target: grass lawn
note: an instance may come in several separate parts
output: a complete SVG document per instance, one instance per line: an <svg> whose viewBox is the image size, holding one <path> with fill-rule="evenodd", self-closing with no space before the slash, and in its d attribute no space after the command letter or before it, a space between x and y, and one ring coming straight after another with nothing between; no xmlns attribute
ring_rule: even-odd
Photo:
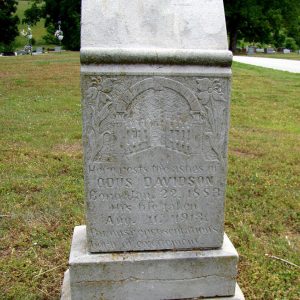
<svg viewBox="0 0 300 300"><path fill-rule="evenodd" d="M292 53L286 54L280 53L277 53L273 54L256 54L253 56L258 57L263 57L272 58L283 59L296 60L300 60L300 54L298 53Z"/></svg>
<svg viewBox="0 0 300 300"><path fill-rule="evenodd" d="M79 54L69 52L37 56L9 57L0 58L0 181L0 299L58 299L64 270L66 271L73 226L85 224L81 138L81 117L79 77ZM269 256L272 255L299 265L300 237L300 178L300 75L234 63L229 151L229 163L226 214L226 230L240 255L238 280L247 300L257 299L268 300L300 299L300 269Z"/></svg>
<svg viewBox="0 0 300 300"><path fill-rule="evenodd" d="M249 55L249 58L250 57L257 57L272 58L283 59L296 60L300 60L300 54L296 53L283 54L283 53L266 54L262 53L257 53L253 55ZM235 54L238 55L248 56L248 55L242 54Z"/></svg>

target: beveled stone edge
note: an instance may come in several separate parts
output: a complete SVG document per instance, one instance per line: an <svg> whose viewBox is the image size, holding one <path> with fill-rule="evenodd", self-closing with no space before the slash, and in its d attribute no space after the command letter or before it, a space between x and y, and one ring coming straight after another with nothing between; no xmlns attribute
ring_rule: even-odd
<svg viewBox="0 0 300 300"><path fill-rule="evenodd" d="M227 50L211 50L189 49L162 49L158 48L152 49L144 49L122 48L124 49L112 48L82 47L80 53L81 64L87 65L92 64L151 64L174 65L196 65L211 66L230 67L232 63L232 52Z"/></svg>
<svg viewBox="0 0 300 300"><path fill-rule="evenodd" d="M105 253L89 253L87 247L86 225L75 226L74 230L69 260L69 266L79 264L109 263L139 261L155 261L173 259L178 259L177 260L189 258L200 259L216 257L230 258L235 259L237 264L239 256L234 246L231 242L228 236L224 232L223 246L217 249L187 250L180 250L172 251L168 250L148 251L123 252Z"/></svg>

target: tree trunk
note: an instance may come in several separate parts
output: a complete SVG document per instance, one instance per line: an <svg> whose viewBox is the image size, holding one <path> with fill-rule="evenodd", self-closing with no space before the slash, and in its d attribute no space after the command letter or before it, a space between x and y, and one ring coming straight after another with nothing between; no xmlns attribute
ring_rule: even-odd
<svg viewBox="0 0 300 300"><path fill-rule="evenodd" d="M237 30L232 30L231 32L230 30L229 41L229 48L233 53L236 52L237 44L237 37L238 35Z"/></svg>

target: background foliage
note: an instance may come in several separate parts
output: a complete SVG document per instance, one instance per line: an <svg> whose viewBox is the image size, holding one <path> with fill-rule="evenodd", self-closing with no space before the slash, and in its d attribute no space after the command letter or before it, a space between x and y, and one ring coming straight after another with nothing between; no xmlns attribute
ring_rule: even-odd
<svg viewBox="0 0 300 300"><path fill-rule="evenodd" d="M276 47L286 47L294 49L300 47L300 0L224 0L227 26L231 50L235 51L237 46L238 40L243 39L248 42L253 43L263 43L272 44Z"/></svg>
<svg viewBox="0 0 300 300"><path fill-rule="evenodd" d="M300 48L300 0L224 0L226 18L230 49L235 51L238 46L249 44L249 43L261 46L271 45L275 47L286 47L295 50ZM54 33L58 27L58 21L62 21L62 28L64 32L64 38L62 42L66 49L75 50L80 50L80 26L81 0L32 0L24 1L20 0L19 2L23 2L30 3L24 13L23 23L30 23L32 26L38 22L43 22L47 32L44 38L44 42L48 44L57 44L57 40L54 36ZM10 6L11 15L8 19L12 22L12 26L4 25L7 20L8 14L0 14L0 21L5 31L12 39L16 36L15 23L17 19L13 14L17 0L5 1L0 2ZM6 39L4 44L8 45L12 42Z"/></svg>
<svg viewBox="0 0 300 300"><path fill-rule="evenodd" d="M58 27L58 21L62 22L61 26L64 33L64 38L62 42L66 49L73 50L79 50L80 46L80 26L81 0L32 0L32 6L26 10L25 10L23 22L33 24L35 24L42 19L46 20L45 21L45 26L47 30L47 34L44 38L47 43L52 44L58 43L56 38L55 38L54 34Z"/></svg>
<svg viewBox="0 0 300 300"><path fill-rule="evenodd" d="M1 0L0 3L0 26L1 30L0 39L0 52L3 51L10 51L12 45L11 45L15 38L18 34L18 28L17 26L19 22L19 18L15 14L15 13L17 9L17 0Z"/></svg>

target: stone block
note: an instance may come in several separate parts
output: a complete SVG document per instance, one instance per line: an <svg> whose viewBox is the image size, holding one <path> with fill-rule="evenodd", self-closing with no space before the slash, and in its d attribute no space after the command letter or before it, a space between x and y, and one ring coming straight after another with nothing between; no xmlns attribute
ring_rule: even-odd
<svg viewBox="0 0 300 300"><path fill-rule="evenodd" d="M218 50L227 49L227 40L223 1L221 0L153 0L149 1L131 0L116 0L112 1L102 0L82 0L81 37L82 47L117 48L146 48L144 49L155 48L192 49L214 49Z"/></svg>
<svg viewBox="0 0 300 300"><path fill-rule="evenodd" d="M86 226L77 226L74 232L69 263L70 281L72 300L87 300L92 299L119 300L142 300L181 299L200 297L225 297L233 296L235 292L238 256L236 251L226 235L222 248L217 250L187 251L141 252L102 254L92 254L87 251Z"/></svg>
<svg viewBox="0 0 300 300"><path fill-rule="evenodd" d="M61 300L72 300L71 298L70 279L69 271L68 269L65 273L62 287ZM208 300L245 300L244 296L238 284L236 284L235 293L233 296L225 297L210 298L206 298ZM182 300L204 300L205 298L191 298L189 299L185 298ZM130 300L132 299L128 299L122 298L122 300ZM144 300L144 298L142 298L138 300ZM119 299L114 299L117 300ZM181 299L176 299L179 300Z"/></svg>
<svg viewBox="0 0 300 300"><path fill-rule="evenodd" d="M91 253L133 251L209 249L222 247L224 232L224 203L226 183L227 148L229 120L230 85L232 53L228 52L223 0L175 0L127 1L83 0L82 5L81 48L81 63L83 115L83 134L88 248Z"/></svg>
<svg viewBox="0 0 300 300"><path fill-rule="evenodd" d="M223 242L224 206L226 177L230 82L230 69L220 67L140 66L111 66L82 66L83 116L83 132L85 163L85 177L88 247L90 252L110 252L174 249L204 249L221 247Z"/></svg>

